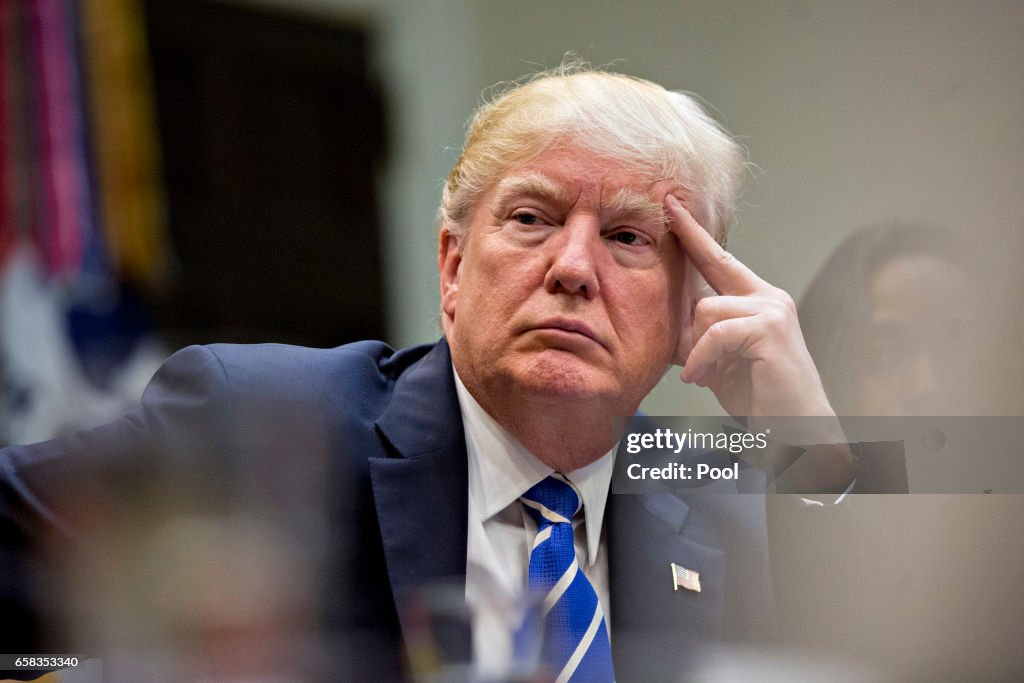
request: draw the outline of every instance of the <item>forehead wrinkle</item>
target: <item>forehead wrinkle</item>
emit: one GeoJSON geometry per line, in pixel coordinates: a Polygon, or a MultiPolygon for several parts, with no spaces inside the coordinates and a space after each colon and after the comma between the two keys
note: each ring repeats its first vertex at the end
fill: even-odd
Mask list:
{"type": "Polygon", "coordinates": [[[493,203],[494,207],[502,207],[514,197],[523,196],[551,199],[564,203],[570,199],[565,188],[540,173],[530,173],[528,174],[503,178],[497,185],[493,203]]]}
{"type": "Polygon", "coordinates": [[[615,217],[625,217],[645,223],[662,225],[667,233],[668,230],[667,219],[663,206],[659,203],[653,201],[647,196],[634,192],[627,188],[621,188],[603,208],[615,217]]]}

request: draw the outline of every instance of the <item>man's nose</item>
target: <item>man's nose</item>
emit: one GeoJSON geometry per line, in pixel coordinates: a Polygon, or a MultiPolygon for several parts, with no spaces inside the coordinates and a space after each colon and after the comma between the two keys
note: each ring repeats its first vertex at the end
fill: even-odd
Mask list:
{"type": "Polygon", "coordinates": [[[545,288],[552,293],[565,293],[592,298],[598,295],[600,286],[597,269],[601,246],[600,227],[596,218],[587,216],[570,217],[556,236],[549,244],[552,251],[550,256],[551,260],[545,279],[545,288]]]}

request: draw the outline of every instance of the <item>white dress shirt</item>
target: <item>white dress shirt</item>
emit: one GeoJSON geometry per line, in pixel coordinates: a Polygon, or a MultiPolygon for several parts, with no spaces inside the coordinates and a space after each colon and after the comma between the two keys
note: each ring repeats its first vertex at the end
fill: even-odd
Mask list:
{"type": "MultiPolygon", "coordinates": [[[[513,637],[523,619],[531,544],[537,531],[536,523],[519,502],[519,497],[554,471],[538,459],[520,442],[486,413],[465,387],[453,368],[467,444],[469,485],[466,598],[471,613],[474,660],[478,674],[484,677],[498,677],[506,673],[511,662],[513,637]]],[[[579,565],[594,587],[601,602],[610,634],[610,611],[606,546],[602,533],[602,525],[613,468],[615,447],[585,468],[564,474],[581,492],[584,505],[584,520],[574,520],[574,540],[579,565]]]]}

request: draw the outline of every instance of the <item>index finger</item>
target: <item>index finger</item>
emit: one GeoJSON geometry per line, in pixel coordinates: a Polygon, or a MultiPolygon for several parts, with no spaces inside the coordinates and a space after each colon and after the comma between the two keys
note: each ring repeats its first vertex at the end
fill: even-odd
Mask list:
{"type": "Polygon", "coordinates": [[[688,257],[707,282],[718,294],[741,295],[748,294],[763,288],[768,285],[751,270],[718,244],[714,239],[694,218],[675,196],[669,194],[664,198],[669,217],[669,227],[679,240],[688,257]]]}

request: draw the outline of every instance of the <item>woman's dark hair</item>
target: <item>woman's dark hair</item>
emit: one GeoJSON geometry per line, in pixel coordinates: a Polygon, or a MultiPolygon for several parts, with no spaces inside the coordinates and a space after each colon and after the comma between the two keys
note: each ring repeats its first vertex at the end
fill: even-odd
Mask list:
{"type": "Polygon", "coordinates": [[[967,262],[966,247],[960,238],[946,229],[914,224],[885,224],[866,227],[853,233],[836,248],[812,280],[799,306],[799,317],[808,348],[817,366],[833,406],[839,414],[860,414],[863,410],[858,379],[870,361],[870,334],[872,318],[871,284],[875,275],[886,265],[902,258],[922,255],[931,256],[954,265],[965,266],[967,262]]]}

